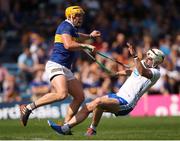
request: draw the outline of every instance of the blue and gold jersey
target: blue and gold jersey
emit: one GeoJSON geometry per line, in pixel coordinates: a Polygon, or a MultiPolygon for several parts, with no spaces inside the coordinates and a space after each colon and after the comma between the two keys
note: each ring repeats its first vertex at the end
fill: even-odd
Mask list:
{"type": "Polygon", "coordinates": [[[70,51],[65,48],[64,45],[62,41],[62,34],[68,34],[75,40],[77,40],[79,37],[77,28],[76,28],[67,20],[66,20],[62,22],[58,27],[55,34],[54,45],[54,46],[50,59],[52,61],[60,64],[70,69],[71,69],[71,66],[75,58],[75,51],[70,51]]]}

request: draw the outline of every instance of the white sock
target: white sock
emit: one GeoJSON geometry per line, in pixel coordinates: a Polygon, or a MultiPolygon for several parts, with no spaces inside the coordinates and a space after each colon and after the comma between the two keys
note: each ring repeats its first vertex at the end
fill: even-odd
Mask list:
{"type": "Polygon", "coordinates": [[[92,124],[91,123],[90,128],[92,128],[95,132],[96,130],[96,126],[95,126],[92,124]]]}
{"type": "Polygon", "coordinates": [[[31,111],[35,109],[36,107],[35,103],[33,102],[31,103],[26,106],[28,110],[32,110],[31,111]]]}
{"type": "Polygon", "coordinates": [[[70,128],[68,124],[64,124],[61,128],[64,133],[66,133],[70,131],[70,128]]]}
{"type": "Polygon", "coordinates": [[[28,110],[32,110],[31,106],[30,105],[29,103],[27,106],[26,106],[28,110]]]}

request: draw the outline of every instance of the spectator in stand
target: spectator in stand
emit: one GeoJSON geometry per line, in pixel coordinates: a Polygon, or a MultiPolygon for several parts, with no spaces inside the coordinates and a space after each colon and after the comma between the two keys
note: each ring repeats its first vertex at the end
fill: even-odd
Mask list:
{"type": "Polygon", "coordinates": [[[128,64],[129,60],[128,56],[129,58],[129,53],[127,47],[123,47],[122,49],[122,53],[117,56],[117,60],[122,63],[124,64],[128,64]]]}
{"type": "Polygon", "coordinates": [[[23,49],[23,53],[19,55],[18,60],[18,66],[20,70],[21,73],[20,74],[23,80],[25,80],[26,83],[27,81],[27,83],[31,81],[33,77],[34,69],[33,70],[34,66],[34,60],[31,54],[29,47],[24,47],[23,49]]]}
{"type": "Polygon", "coordinates": [[[7,43],[7,42],[4,36],[2,35],[4,34],[0,34],[0,56],[2,56],[5,50],[4,50],[7,43]]]}
{"type": "Polygon", "coordinates": [[[103,43],[102,41],[102,45],[100,51],[101,52],[105,55],[108,55],[106,56],[112,57],[112,52],[110,51],[110,47],[109,43],[104,41],[103,43]]]}
{"type": "Polygon", "coordinates": [[[170,46],[171,40],[170,42],[170,37],[168,36],[164,37],[163,38],[159,40],[159,44],[160,48],[163,52],[164,54],[168,56],[169,54],[170,56],[171,51],[170,46]]]}
{"type": "Polygon", "coordinates": [[[85,96],[85,98],[89,99],[93,99],[97,97],[101,94],[101,90],[100,85],[101,85],[99,72],[100,71],[98,67],[95,63],[89,64],[86,62],[84,62],[82,68],[83,66],[82,75],[81,73],[82,78],[81,76],[81,82],[82,80],[85,96]]]}
{"type": "Polygon", "coordinates": [[[0,64],[0,93],[4,92],[3,91],[3,83],[5,79],[9,74],[8,70],[4,67],[3,68],[1,61],[0,64]]]}
{"type": "Polygon", "coordinates": [[[118,92],[119,88],[121,88],[121,87],[125,81],[126,80],[126,76],[122,76],[118,77],[118,78],[113,85],[113,92],[116,92],[114,93],[118,92]]]}
{"type": "MultiPolygon", "coordinates": [[[[8,19],[7,17],[7,13],[6,15],[5,11],[2,10],[0,6],[0,29],[4,29],[6,28],[8,19]]],[[[0,31],[2,32],[4,30],[0,31]]]]}
{"type": "Polygon", "coordinates": [[[174,44],[172,44],[172,48],[171,51],[172,49],[171,56],[171,57],[176,71],[177,70],[179,73],[180,71],[180,34],[179,34],[174,38],[176,38],[174,44]]]}
{"type": "Polygon", "coordinates": [[[21,29],[23,24],[23,15],[21,10],[21,6],[19,2],[17,2],[14,4],[13,11],[11,13],[9,18],[10,20],[11,25],[13,30],[21,29]]]}
{"type": "Polygon", "coordinates": [[[38,33],[32,32],[31,32],[29,36],[29,41],[31,42],[30,49],[30,50],[32,54],[36,54],[37,49],[38,51],[39,46],[41,46],[45,45],[44,42],[44,38],[41,37],[38,33]]]}
{"type": "Polygon", "coordinates": [[[34,77],[33,81],[30,83],[30,87],[32,96],[31,98],[33,102],[34,101],[38,99],[44,95],[45,94],[49,92],[51,88],[50,87],[49,83],[43,80],[43,75],[44,71],[43,69],[39,69],[35,71],[34,77]]]}
{"type": "Polygon", "coordinates": [[[33,77],[33,74],[35,70],[42,67],[45,67],[37,64],[36,66],[35,64],[35,57],[34,59],[30,51],[29,47],[24,47],[23,49],[23,53],[19,55],[18,60],[18,66],[20,70],[21,73],[20,73],[23,79],[28,83],[31,81],[32,81],[33,77]]]}
{"type": "Polygon", "coordinates": [[[123,48],[125,45],[125,35],[122,33],[118,33],[116,37],[116,39],[112,44],[112,49],[111,49],[113,52],[113,54],[118,54],[116,53],[121,54],[122,54],[123,50],[123,48]]]}
{"type": "Polygon", "coordinates": [[[96,46],[97,50],[101,50],[101,49],[103,45],[102,46],[103,42],[103,39],[99,37],[100,38],[98,38],[94,41],[93,45],[96,46]]]}
{"type": "Polygon", "coordinates": [[[43,68],[44,64],[45,65],[48,59],[48,55],[46,53],[45,49],[42,47],[38,47],[37,51],[35,52],[33,56],[35,59],[35,64],[41,66],[43,66],[40,68],[43,68]]]}
{"type": "Polygon", "coordinates": [[[143,54],[145,54],[147,50],[149,50],[152,46],[152,37],[149,35],[144,35],[143,38],[143,40],[141,44],[140,43],[141,49],[143,54]]]}
{"type": "Polygon", "coordinates": [[[11,75],[7,75],[5,78],[5,79],[3,83],[3,96],[4,94],[3,101],[6,102],[12,102],[16,101],[18,102],[22,100],[20,96],[18,91],[18,87],[16,82],[16,78],[15,77],[11,75]]]}

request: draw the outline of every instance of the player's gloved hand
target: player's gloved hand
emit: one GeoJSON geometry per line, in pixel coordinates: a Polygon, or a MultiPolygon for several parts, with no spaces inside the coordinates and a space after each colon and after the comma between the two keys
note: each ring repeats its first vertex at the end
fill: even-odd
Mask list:
{"type": "Polygon", "coordinates": [[[96,52],[96,47],[92,45],[88,44],[82,44],[80,45],[84,48],[82,49],[87,49],[94,53],[96,52]]]}
{"type": "Polygon", "coordinates": [[[96,30],[95,30],[90,33],[90,37],[93,38],[100,37],[101,36],[101,32],[96,30]]]}
{"type": "Polygon", "coordinates": [[[127,43],[128,49],[130,53],[133,57],[134,58],[138,57],[137,56],[137,54],[135,48],[129,43],[127,43]]]}
{"type": "Polygon", "coordinates": [[[112,73],[110,76],[113,77],[118,77],[119,75],[119,73],[117,72],[112,73]]]}

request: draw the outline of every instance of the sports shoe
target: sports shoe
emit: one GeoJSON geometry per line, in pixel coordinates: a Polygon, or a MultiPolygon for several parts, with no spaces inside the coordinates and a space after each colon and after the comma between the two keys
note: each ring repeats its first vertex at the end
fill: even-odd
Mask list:
{"type": "Polygon", "coordinates": [[[73,135],[71,131],[71,129],[69,132],[65,133],[65,135],[73,135]]]}
{"type": "Polygon", "coordinates": [[[63,135],[64,135],[66,134],[62,131],[61,126],[57,125],[57,124],[50,120],[47,120],[49,126],[57,133],[63,135]]]}
{"type": "Polygon", "coordinates": [[[88,128],[85,134],[85,136],[92,136],[96,135],[96,131],[94,129],[90,128],[88,128]]]}
{"type": "MultiPolygon", "coordinates": [[[[65,124],[61,121],[58,121],[57,124],[59,126],[63,126],[65,124]]],[[[73,135],[71,129],[70,131],[65,134],[67,135],[73,135]]]]}
{"type": "Polygon", "coordinates": [[[61,129],[62,125],[59,125],[50,120],[47,120],[49,126],[57,133],[61,135],[73,135],[71,131],[66,132],[66,133],[62,131],[62,127],[61,129]]]}
{"type": "Polygon", "coordinates": [[[28,109],[27,109],[26,105],[20,105],[20,119],[23,126],[26,126],[28,121],[29,115],[30,115],[32,111],[28,109]]]}

